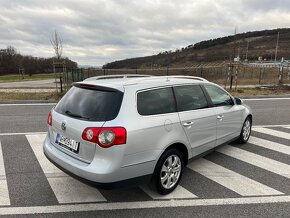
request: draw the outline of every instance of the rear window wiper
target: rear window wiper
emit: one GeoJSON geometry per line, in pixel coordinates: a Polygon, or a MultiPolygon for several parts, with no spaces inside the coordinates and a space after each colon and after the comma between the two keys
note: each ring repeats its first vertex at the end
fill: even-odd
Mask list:
{"type": "Polygon", "coordinates": [[[68,110],[64,112],[66,113],[64,114],[66,114],[72,117],[83,119],[90,120],[90,118],[84,117],[80,115],[72,113],[72,112],[68,110]]]}

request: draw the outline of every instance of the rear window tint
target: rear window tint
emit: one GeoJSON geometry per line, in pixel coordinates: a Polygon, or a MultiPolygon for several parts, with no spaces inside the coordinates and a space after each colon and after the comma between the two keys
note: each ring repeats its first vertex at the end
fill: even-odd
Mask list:
{"type": "Polygon", "coordinates": [[[137,103],[138,113],[141,115],[149,115],[162,114],[176,112],[176,106],[173,94],[172,88],[160,88],[162,89],[157,89],[145,91],[141,92],[137,94],[137,103]]]}
{"type": "Polygon", "coordinates": [[[115,119],[119,112],[123,97],[123,93],[119,91],[98,90],[92,89],[88,89],[76,87],[72,87],[60,101],[55,108],[55,111],[62,114],[79,119],[93,121],[107,121],[115,119]]]}

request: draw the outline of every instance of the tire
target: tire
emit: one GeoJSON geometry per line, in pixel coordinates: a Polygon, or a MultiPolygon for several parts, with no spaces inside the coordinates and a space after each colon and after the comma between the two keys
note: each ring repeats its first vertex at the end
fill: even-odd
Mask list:
{"type": "Polygon", "coordinates": [[[155,170],[152,178],[151,187],[160,194],[163,195],[169,194],[171,192],[176,188],[180,181],[184,168],[184,159],[182,155],[178,150],[174,149],[170,149],[170,150],[165,151],[160,158],[155,168],[155,170]]]}
{"type": "Polygon", "coordinates": [[[244,144],[248,141],[251,134],[252,121],[251,120],[249,117],[247,117],[243,124],[243,125],[240,135],[238,139],[238,141],[240,144],[244,144]]]}

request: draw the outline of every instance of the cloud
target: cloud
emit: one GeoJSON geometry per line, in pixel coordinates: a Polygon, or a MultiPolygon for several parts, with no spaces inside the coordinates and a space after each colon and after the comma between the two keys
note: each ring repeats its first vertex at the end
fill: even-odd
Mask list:
{"type": "Polygon", "coordinates": [[[77,0],[52,0],[48,1],[32,0],[0,0],[0,49],[9,45],[15,46],[20,53],[36,56],[50,57],[54,55],[49,39],[54,30],[59,31],[64,43],[63,55],[81,64],[100,65],[114,60],[154,54],[167,50],[173,50],[204,40],[233,34],[236,25],[239,32],[243,32],[284,27],[288,27],[290,22],[290,2],[279,0],[275,1],[265,0],[238,0],[234,1],[226,0],[205,0],[201,1],[185,0],[181,1],[171,0],[100,0],[96,1],[92,0],[81,1],[77,0]]]}

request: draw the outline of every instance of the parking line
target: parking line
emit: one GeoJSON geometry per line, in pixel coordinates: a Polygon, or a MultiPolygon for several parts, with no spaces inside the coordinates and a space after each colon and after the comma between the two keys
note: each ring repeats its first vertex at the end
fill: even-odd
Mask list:
{"type": "Polygon", "coordinates": [[[24,104],[18,103],[20,104],[0,104],[0,107],[15,106],[53,106],[57,104],[58,103],[27,103],[29,104],[23,103],[24,104]]]}
{"type": "Polygon", "coordinates": [[[67,175],[60,170],[51,163],[49,161],[45,156],[42,149],[42,144],[45,138],[46,134],[39,134],[37,135],[26,135],[28,141],[41,167],[44,172],[51,187],[59,203],[69,203],[92,202],[102,202],[106,201],[102,194],[95,188],[87,185],[67,175]]]}
{"type": "Polygon", "coordinates": [[[227,145],[229,146],[221,147],[220,149],[216,150],[221,153],[253,165],[269,171],[287,178],[290,178],[290,165],[273,160],[269,158],[246,151],[242,149],[231,146],[227,145]]]}
{"type": "Polygon", "coordinates": [[[290,97],[281,97],[279,98],[255,98],[249,99],[251,98],[247,99],[246,98],[241,100],[245,101],[259,101],[274,100],[290,100],[290,97]]]}
{"type": "Polygon", "coordinates": [[[277,152],[283,153],[289,155],[290,155],[290,146],[288,146],[274,142],[266,140],[252,136],[251,135],[248,142],[257,146],[263,147],[277,152]]]}
{"type": "Polygon", "coordinates": [[[23,132],[21,133],[0,133],[0,136],[10,136],[25,135],[30,135],[41,134],[45,134],[48,132],[23,132]]]}
{"type": "Polygon", "coordinates": [[[198,199],[176,200],[145,201],[131,202],[105,203],[83,204],[64,205],[52,206],[21,207],[6,207],[0,208],[0,215],[9,215],[32,214],[38,214],[59,213],[74,212],[97,211],[113,210],[132,209],[139,209],[162,208],[192,207],[201,206],[210,206],[229,205],[252,204],[280,203],[286,203],[290,202],[290,196],[272,196],[270,197],[254,197],[232,198],[210,199],[198,199]]]}
{"type": "Polygon", "coordinates": [[[264,128],[255,128],[254,131],[270,135],[282,138],[289,139],[290,139],[290,133],[288,133],[280,131],[270,129],[264,128]]]}
{"type": "Polygon", "coordinates": [[[153,191],[147,186],[141,186],[140,188],[153,199],[163,199],[161,200],[168,199],[185,199],[194,198],[198,198],[198,197],[181,186],[179,184],[174,191],[169,194],[165,195],[161,195],[153,191]]]}
{"type": "Polygon", "coordinates": [[[0,142],[0,205],[10,205],[10,200],[9,195],[7,182],[6,177],[4,162],[2,150],[1,140],[0,142]]]}
{"type": "Polygon", "coordinates": [[[284,194],[274,189],[260,183],[244,176],[233,171],[225,168],[219,165],[207,160],[202,158],[190,163],[187,167],[194,171],[199,173],[204,176],[229,189],[243,196],[250,196],[271,195],[279,195],[284,194]]]}

